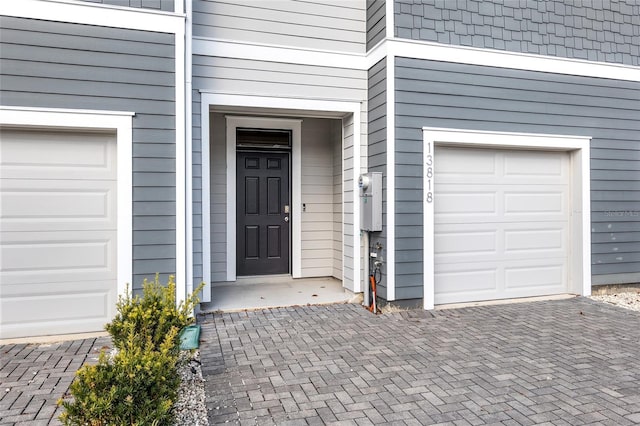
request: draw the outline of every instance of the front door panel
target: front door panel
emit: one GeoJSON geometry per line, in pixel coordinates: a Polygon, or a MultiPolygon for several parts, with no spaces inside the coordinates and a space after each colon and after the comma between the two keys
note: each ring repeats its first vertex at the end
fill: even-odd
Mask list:
{"type": "Polygon", "coordinates": [[[237,152],[237,254],[237,275],[242,276],[252,275],[283,274],[289,272],[289,214],[285,212],[285,206],[289,206],[289,153],[244,152],[237,152]]]}

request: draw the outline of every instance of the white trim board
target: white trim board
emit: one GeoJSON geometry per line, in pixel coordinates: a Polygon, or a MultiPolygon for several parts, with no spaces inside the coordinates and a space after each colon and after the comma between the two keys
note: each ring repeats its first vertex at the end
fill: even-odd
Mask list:
{"type": "Polygon", "coordinates": [[[640,67],[612,63],[589,61],[585,60],[472,47],[449,45],[423,41],[387,37],[366,54],[327,51],[280,46],[201,37],[193,37],[193,55],[267,61],[292,64],[363,70],[367,70],[386,56],[411,58],[530,71],[630,81],[640,81],[640,67]]]}
{"type": "Polygon", "coordinates": [[[57,129],[74,130],[99,130],[116,131],[117,167],[117,295],[126,295],[127,284],[132,284],[133,243],[132,238],[133,229],[132,186],[132,124],[134,113],[121,111],[105,111],[41,108],[7,107],[0,107],[0,125],[21,128],[57,129]]]}
{"type": "Polygon", "coordinates": [[[20,0],[16,1],[0,1],[0,15],[26,18],[119,28],[133,29],[138,30],[180,34],[184,32],[185,18],[183,14],[146,9],[115,6],[82,1],[64,0],[20,0]]]}
{"type": "Polygon", "coordinates": [[[392,301],[396,300],[395,272],[395,163],[395,62],[393,56],[386,56],[386,117],[387,121],[386,126],[387,154],[386,165],[386,195],[387,199],[386,206],[387,210],[386,215],[386,260],[384,264],[386,268],[386,279],[387,301],[392,301]]]}
{"type": "MultiPolygon", "coordinates": [[[[201,91],[201,130],[202,152],[202,199],[203,277],[206,284],[204,292],[211,290],[211,248],[210,197],[211,184],[210,179],[210,109],[215,106],[230,107],[263,108],[267,109],[290,110],[292,115],[296,117],[298,111],[304,112],[304,116],[313,117],[313,111],[321,112],[333,112],[346,114],[353,113],[354,128],[354,153],[358,153],[361,142],[361,106],[359,102],[345,102],[330,100],[317,100],[224,94],[201,91]]],[[[359,232],[354,232],[353,238],[354,256],[354,291],[361,291],[360,272],[360,237],[359,232]]],[[[360,170],[360,155],[354,155],[353,174],[353,187],[354,195],[358,193],[357,183],[360,170]]],[[[235,281],[235,248],[228,252],[233,258],[233,275],[229,274],[229,255],[227,259],[227,280],[235,281]]],[[[359,208],[358,203],[354,203],[353,209],[354,219],[354,229],[359,229],[359,208]]],[[[300,218],[296,218],[296,210],[300,214],[301,204],[292,203],[292,220],[300,224],[300,218]]],[[[227,217],[235,217],[235,198],[233,202],[234,208],[233,216],[229,216],[229,200],[227,197],[227,217]]],[[[343,260],[345,251],[345,241],[343,237],[343,260]]],[[[343,196],[343,215],[345,210],[344,206],[345,201],[343,196]]],[[[235,183],[235,172],[231,181],[235,183]]],[[[295,174],[291,180],[295,184],[295,174]]],[[[295,239],[295,226],[292,235],[295,239]]],[[[295,261],[292,266],[295,273],[295,261]]],[[[230,155],[227,151],[227,162],[230,155]]],[[[228,187],[227,196],[231,192],[228,187]]]]}
{"type": "MultiPolygon", "coordinates": [[[[571,156],[571,205],[569,277],[569,290],[586,297],[591,294],[591,233],[590,210],[590,137],[540,134],[476,131],[423,127],[423,167],[432,166],[433,174],[437,174],[437,159],[434,148],[439,145],[482,148],[512,149],[526,149],[556,151],[568,151],[571,156]],[[427,153],[426,145],[431,145],[431,153],[427,153]]],[[[424,309],[434,309],[435,284],[434,279],[434,205],[437,201],[438,187],[433,185],[432,196],[433,202],[429,202],[426,193],[423,199],[423,251],[424,294],[423,303],[424,309]]],[[[428,187],[428,174],[423,172],[423,189],[428,187]]]]}
{"type": "Polygon", "coordinates": [[[185,300],[187,295],[193,287],[193,276],[192,265],[186,265],[193,256],[193,248],[192,233],[187,233],[187,215],[192,216],[192,205],[187,204],[187,181],[191,187],[192,177],[191,166],[187,167],[187,158],[190,162],[192,140],[186,143],[187,129],[187,123],[191,126],[192,119],[187,120],[186,113],[186,103],[187,95],[185,89],[186,76],[185,71],[185,60],[186,42],[184,34],[185,30],[184,19],[182,19],[182,24],[175,27],[175,112],[176,182],[176,289],[176,304],[185,300]]]}

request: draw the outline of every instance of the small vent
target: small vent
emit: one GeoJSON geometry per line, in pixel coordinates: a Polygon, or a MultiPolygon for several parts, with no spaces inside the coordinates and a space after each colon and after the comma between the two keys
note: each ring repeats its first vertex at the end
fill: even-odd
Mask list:
{"type": "Polygon", "coordinates": [[[290,130],[255,129],[250,129],[238,128],[236,131],[236,144],[240,147],[282,148],[290,148],[291,146],[292,135],[290,130]]]}

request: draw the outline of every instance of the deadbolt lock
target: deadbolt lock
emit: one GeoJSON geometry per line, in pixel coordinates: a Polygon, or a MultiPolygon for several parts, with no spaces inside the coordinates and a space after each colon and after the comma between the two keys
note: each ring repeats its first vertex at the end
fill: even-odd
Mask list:
{"type": "Polygon", "coordinates": [[[287,214],[290,212],[290,207],[289,205],[285,205],[284,208],[284,213],[287,214]]]}

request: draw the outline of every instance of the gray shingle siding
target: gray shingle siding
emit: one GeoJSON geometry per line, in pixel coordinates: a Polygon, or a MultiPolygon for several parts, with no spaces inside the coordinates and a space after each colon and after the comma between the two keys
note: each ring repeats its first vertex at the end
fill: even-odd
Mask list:
{"type": "Polygon", "coordinates": [[[605,275],[610,283],[624,282],[640,271],[640,120],[640,83],[623,81],[486,67],[403,58],[396,58],[396,130],[396,295],[398,299],[422,297],[422,237],[422,211],[422,126],[465,129],[591,136],[592,271],[595,282],[605,275]]]}
{"type": "Polygon", "coordinates": [[[132,111],[136,114],[133,119],[133,287],[138,289],[143,277],[149,277],[158,272],[164,276],[174,274],[176,269],[175,226],[176,197],[175,188],[175,61],[174,35],[167,34],[17,18],[0,17],[0,29],[2,78],[0,84],[2,105],[78,109],[132,111]]]}
{"type": "Polygon", "coordinates": [[[386,37],[386,11],[385,0],[367,0],[366,19],[366,49],[369,50],[386,37]]]}
{"type": "MultiPolygon", "coordinates": [[[[383,172],[383,224],[386,223],[387,216],[386,212],[387,152],[386,134],[387,128],[386,107],[387,109],[386,76],[386,60],[383,59],[368,70],[368,172],[383,172]]],[[[382,232],[377,232],[371,233],[371,244],[380,241],[386,249],[386,226],[384,226],[382,232]]],[[[384,266],[382,270],[383,277],[378,287],[378,295],[386,300],[387,294],[386,275],[384,266]]]]}
{"type": "Polygon", "coordinates": [[[531,0],[487,0],[483,1],[469,0],[395,0],[395,35],[399,37],[454,45],[469,46],[535,54],[635,65],[640,65],[640,3],[636,0],[604,1],[554,0],[539,1],[531,0]]]}
{"type": "Polygon", "coordinates": [[[87,2],[118,6],[159,10],[163,11],[172,12],[174,11],[174,0],[80,0],[87,2]]]}

